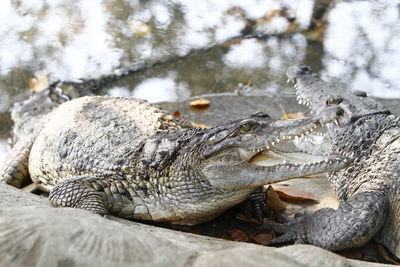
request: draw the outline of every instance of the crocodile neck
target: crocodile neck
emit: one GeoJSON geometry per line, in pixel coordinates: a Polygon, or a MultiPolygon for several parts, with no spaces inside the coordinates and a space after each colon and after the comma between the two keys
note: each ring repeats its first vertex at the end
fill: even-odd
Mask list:
{"type": "Polygon", "coordinates": [[[372,153],[376,153],[380,149],[385,149],[376,144],[386,131],[395,128],[399,128],[400,124],[400,118],[384,113],[379,113],[377,114],[370,114],[360,117],[356,120],[341,127],[336,127],[331,130],[331,138],[333,146],[335,152],[348,156],[354,160],[350,166],[337,172],[333,172],[328,175],[329,181],[336,191],[340,199],[346,199],[352,195],[357,190],[357,186],[362,183],[355,182],[359,177],[362,169],[369,166],[365,166],[365,160],[370,157],[372,153]]]}

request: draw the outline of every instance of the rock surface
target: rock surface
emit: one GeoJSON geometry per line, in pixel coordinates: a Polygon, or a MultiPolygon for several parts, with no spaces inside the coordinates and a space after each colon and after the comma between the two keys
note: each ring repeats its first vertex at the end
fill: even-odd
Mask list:
{"type": "Polygon", "coordinates": [[[258,266],[267,264],[271,266],[319,266],[323,265],[336,266],[377,266],[370,263],[346,259],[333,253],[316,247],[305,245],[294,245],[280,248],[266,247],[251,244],[234,242],[170,230],[112,217],[104,218],[82,210],[63,208],[58,209],[50,207],[45,199],[13,188],[0,183],[1,202],[0,207],[0,266],[200,266],[258,266]]]}
{"type": "MultiPolygon", "coordinates": [[[[275,118],[280,118],[282,114],[281,106],[287,113],[304,112],[308,113],[308,108],[297,103],[297,101],[293,95],[285,95],[281,96],[277,95],[259,95],[239,96],[232,94],[228,94],[224,95],[221,94],[217,95],[206,95],[201,97],[210,101],[209,107],[206,109],[191,109],[189,104],[193,99],[177,103],[173,102],[168,102],[158,103],[159,106],[165,110],[172,113],[177,111],[189,120],[210,125],[214,125],[225,122],[228,120],[236,119],[260,111],[264,112],[275,118]]],[[[400,99],[377,99],[396,115],[400,115],[400,99]]]]}
{"type": "Polygon", "coordinates": [[[37,196],[23,191],[14,187],[10,186],[6,184],[0,183],[0,208],[6,208],[30,206],[39,207],[49,207],[51,206],[47,199],[47,198],[37,196]]]}

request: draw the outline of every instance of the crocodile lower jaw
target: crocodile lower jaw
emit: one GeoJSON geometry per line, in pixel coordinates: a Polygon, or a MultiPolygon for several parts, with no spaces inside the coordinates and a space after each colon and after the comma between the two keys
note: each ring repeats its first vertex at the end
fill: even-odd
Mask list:
{"type": "Polygon", "coordinates": [[[332,156],[312,155],[307,153],[299,152],[292,152],[270,151],[263,151],[252,158],[248,163],[251,164],[261,166],[267,166],[290,165],[298,166],[305,165],[311,165],[341,163],[343,159],[336,157],[332,156]]]}

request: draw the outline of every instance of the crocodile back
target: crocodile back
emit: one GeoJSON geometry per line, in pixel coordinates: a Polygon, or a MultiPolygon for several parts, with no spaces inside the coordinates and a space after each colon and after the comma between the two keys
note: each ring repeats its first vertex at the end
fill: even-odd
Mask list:
{"type": "Polygon", "coordinates": [[[146,103],[132,98],[121,98],[102,96],[84,97],[64,103],[48,115],[47,124],[39,133],[33,145],[29,161],[29,170],[32,180],[40,184],[43,189],[49,190],[60,180],[76,175],[106,176],[118,173],[132,165],[138,152],[142,148],[144,141],[158,131],[177,130],[184,126],[184,122],[164,113],[157,108],[146,103]]]}

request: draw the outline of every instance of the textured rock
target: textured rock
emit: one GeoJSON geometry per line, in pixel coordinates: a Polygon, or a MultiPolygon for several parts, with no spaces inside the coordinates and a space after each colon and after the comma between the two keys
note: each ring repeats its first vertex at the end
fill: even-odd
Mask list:
{"type": "Polygon", "coordinates": [[[47,199],[47,198],[42,197],[29,193],[23,191],[14,187],[8,185],[4,183],[0,183],[0,208],[7,207],[17,207],[30,206],[47,207],[51,207],[47,199]]]}
{"type": "MultiPolygon", "coordinates": [[[[211,95],[203,96],[211,102],[207,109],[191,109],[189,103],[194,99],[190,99],[180,102],[165,102],[156,104],[163,109],[171,113],[178,111],[187,119],[193,121],[210,125],[216,125],[251,114],[257,111],[265,112],[274,118],[280,118],[282,115],[281,107],[288,113],[302,112],[309,113],[307,106],[297,104],[296,97],[280,95],[251,95],[240,97],[233,95],[219,94],[221,95],[211,95]]],[[[379,99],[384,105],[396,115],[400,115],[400,99],[379,99]]]]}
{"type": "Polygon", "coordinates": [[[160,238],[157,234],[142,231],[140,225],[133,223],[129,226],[78,210],[46,208],[24,207],[26,208],[12,209],[8,208],[0,210],[0,224],[1,242],[0,252],[4,266],[9,266],[13,264],[20,266],[55,266],[59,265],[70,266],[131,266],[136,265],[181,266],[192,254],[190,250],[183,247],[178,247],[167,239],[160,238]]]}
{"type": "Polygon", "coordinates": [[[108,219],[82,210],[65,208],[59,209],[49,207],[45,199],[29,194],[5,185],[0,185],[1,202],[0,213],[0,266],[156,266],[258,266],[267,264],[273,266],[319,266],[323,265],[336,266],[368,266],[368,263],[346,259],[335,254],[316,247],[304,245],[295,245],[282,248],[265,247],[252,244],[234,242],[170,230],[112,217],[108,219]]]}
{"type": "Polygon", "coordinates": [[[274,248],[251,245],[246,246],[240,246],[228,249],[203,253],[193,261],[193,266],[197,267],[240,266],[281,266],[290,267],[305,266],[309,267],[330,266],[360,266],[366,267],[371,266],[391,266],[389,265],[372,263],[346,259],[333,253],[315,246],[305,245],[293,245],[280,248],[274,248]]]}

